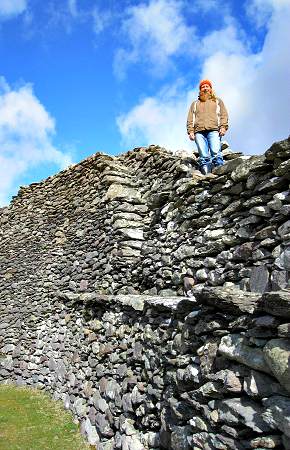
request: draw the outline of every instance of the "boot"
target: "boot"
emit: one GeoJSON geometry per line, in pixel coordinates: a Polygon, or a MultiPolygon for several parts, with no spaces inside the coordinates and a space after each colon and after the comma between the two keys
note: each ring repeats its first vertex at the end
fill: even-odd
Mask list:
{"type": "Polygon", "coordinates": [[[209,164],[205,164],[205,165],[200,166],[200,171],[203,175],[207,175],[207,174],[211,173],[210,166],[209,164]]]}

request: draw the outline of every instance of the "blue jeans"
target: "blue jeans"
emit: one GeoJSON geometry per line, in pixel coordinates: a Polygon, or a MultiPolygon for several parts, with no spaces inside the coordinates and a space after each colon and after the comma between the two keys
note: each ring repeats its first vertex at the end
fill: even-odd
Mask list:
{"type": "Polygon", "coordinates": [[[218,131],[204,131],[195,133],[195,142],[197,146],[199,154],[199,165],[201,166],[211,164],[214,166],[219,166],[224,164],[223,157],[221,151],[221,139],[218,131]]]}

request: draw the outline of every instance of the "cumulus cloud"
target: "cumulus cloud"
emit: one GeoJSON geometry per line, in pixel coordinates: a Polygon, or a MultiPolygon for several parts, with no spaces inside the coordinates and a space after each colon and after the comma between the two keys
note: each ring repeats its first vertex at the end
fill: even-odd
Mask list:
{"type": "MultiPolygon", "coordinates": [[[[290,77],[290,55],[285,43],[290,42],[290,4],[284,0],[271,0],[271,13],[265,38],[261,51],[257,53],[252,52],[244,35],[238,31],[238,25],[232,20],[228,20],[222,29],[210,33],[201,40],[200,53],[202,60],[200,78],[209,78],[213,81],[218,95],[222,97],[229,111],[230,117],[230,131],[227,137],[233,149],[242,151],[247,154],[263,153],[274,140],[283,139],[289,135],[290,100],[290,92],[288,88],[288,81],[290,77]]],[[[190,88],[183,86],[176,89],[175,94],[169,97],[162,92],[153,97],[143,99],[132,110],[118,118],[118,125],[123,138],[127,145],[136,145],[136,137],[140,132],[143,137],[143,145],[153,143],[165,145],[172,149],[179,149],[183,146],[188,148],[188,143],[184,141],[184,126],[190,101],[196,97],[196,93],[190,88]]],[[[255,0],[256,6],[259,1],[255,0]]]]}
{"type": "Polygon", "coordinates": [[[52,137],[55,131],[55,124],[53,119],[45,109],[34,94],[31,86],[27,84],[16,90],[11,89],[4,78],[0,78],[0,192],[0,205],[7,203],[8,195],[12,188],[16,189],[17,179],[30,169],[46,163],[52,163],[56,165],[57,169],[63,168],[67,166],[71,163],[71,159],[69,155],[62,152],[53,146],[52,137]]]}
{"type": "Polygon", "coordinates": [[[187,25],[182,13],[182,2],[171,0],[151,0],[148,4],[142,3],[137,6],[131,6],[126,11],[126,17],[123,22],[121,30],[127,41],[128,45],[124,48],[120,48],[116,54],[114,67],[116,75],[120,77],[124,76],[129,65],[135,63],[146,62],[150,69],[156,73],[163,73],[172,61],[172,56],[188,52],[188,42],[194,43],[195,35],[195,30],[187,25]]]}
{"type": "Polygon", "coordinates": [[[24,12],[27,6],[27,1],[25,0],[0,0],[0,18],[4,19],[20,14],[24,12]]]}
{"type": "Polygon", "coordinates": [[[120,115],[117,120],[118,127],[123,137],[124,145],[129,145],[134,147],[142,145],[157,144],[172,150],[186,149],[190,150],[190,145],[185,132],[185,121],[186,107],[190,102],[190,92],[183,90],[178,82],[175,86],[165,88],[155,97],[147,97],[133,108],[128,114],[120,115]]]}

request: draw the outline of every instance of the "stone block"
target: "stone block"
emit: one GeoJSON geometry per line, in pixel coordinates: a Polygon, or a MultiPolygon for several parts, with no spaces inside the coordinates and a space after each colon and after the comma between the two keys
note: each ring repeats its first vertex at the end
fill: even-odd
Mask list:
{"type": "Polygon", "coordinates": [[[271,371],[285,389],[290,393],[290,340],[286,339],[271,339],[263,349],[265,359],[271,371]]]}
{"type": "Polygon", "coordinates": [[[234,360],[254,369],[262,371],[262,372],[271,373],[271,370],[267,364],[262,350],[261,349],[249,346],[247,339],[242,336],[238,334],[233,334],[231,335],[223,336],[218,349],[219,353],[229,359],[234,360]]]}
{"type": "Polygon", "coordinates": [[[288,286],[289,276],[289,272],[284,270],[274,270],[271,275],[271,290],[276,291],[281,290],[287,287],[288,286]]]}
{"type": "Polygon", "coordinates": [[[252,292],[256,292],[263,293],[269,290],[269,272],[266,266],[265,265],[261,265],[259,266],[255,266],[253,267],[250,279],[250,291],[252,292]]]}
{"type": "Polygon", "coordinates": [[[284,289],[279,291],[271,292],[267,292],[263,294],[261,305],[261,308],[268,313],[278,317],[290,318],[290,289],[284,289]]]}

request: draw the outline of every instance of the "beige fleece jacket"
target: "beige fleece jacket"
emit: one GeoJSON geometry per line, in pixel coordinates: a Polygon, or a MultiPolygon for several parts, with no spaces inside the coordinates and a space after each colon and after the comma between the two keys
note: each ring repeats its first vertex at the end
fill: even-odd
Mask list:
{"type": "Polygon", "coordinates": [[[219,130],[222,126],[228,129],[228,114],[224,104],[222,100],[218,98],[218,109],[217,107],[217,102],[212,99],[208,99],[203,102],[199,100],[193,102],[190,107],[188,114],[187,121],[187,133],[190,134],[191,132],[210,131],[219,130]],[[195,105],[196,103],[196,109],[194,114],[195,105]],[[216,113],[219,108],[219,114],[216,113]]]}

